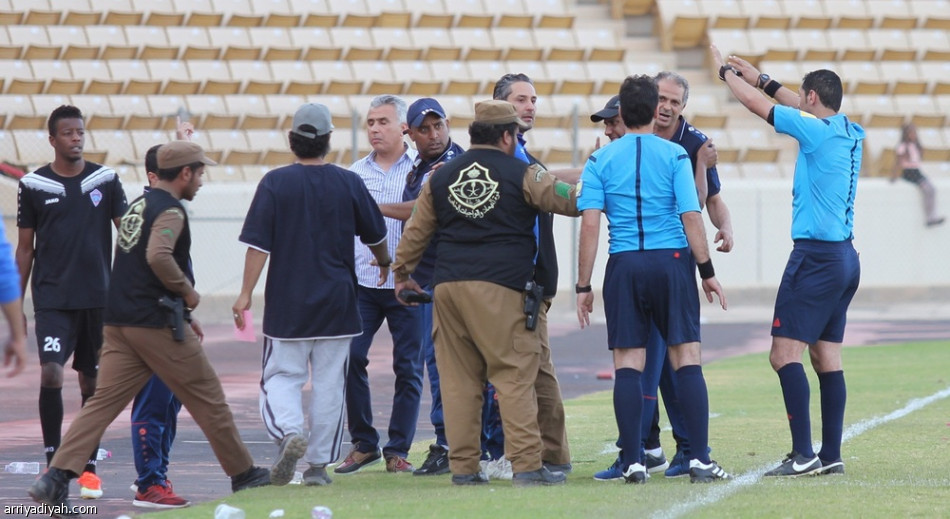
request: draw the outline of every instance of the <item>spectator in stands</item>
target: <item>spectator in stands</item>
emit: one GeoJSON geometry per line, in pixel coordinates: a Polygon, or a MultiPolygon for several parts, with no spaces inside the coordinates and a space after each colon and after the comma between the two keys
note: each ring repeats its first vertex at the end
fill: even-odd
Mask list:
{"type": "MultiPolygon", "coordinates": [[[[355,240],[357,291],[363,333],[352,340],[347,380],[346,401],[349,431],[353,444],[352,450],[334,472],[340,474],[352,473],[385,457],[387,472],[413,472],[414,468],[406,459],[414,437],[421,400],[423,369],[423,352],[420,334],[421,308],[401,305],[394,295],[392,275],[383,285],[378,285],[378,270],[371,262],[373,257],[368,246],[355,240]],[[387,323],[393,340],[393,368],[396,376],[394,397],[389,426],[389,440],[380,453],[379,435],[374,427],[367,371],[369,347],[384,319],[387,323]]],[[[417,153],[404,142],[403,135],[408,128],[406,102],[400,98],[392,95],[379,95],[371,101],[366,121],[369,140],[373,151],[349,167],[361,177],[378,204],[402,202],[408,173],[412,170],[417,153]]],[[[402,231],[402,221],[386,217],[390,257],[394,257],[402,231]]]]}
{"type": "Polygon", "coordinates": [[[897,181],[898,176],[917,186],[921,193],[923,200],[923,207],[927,227],[939,226],[945,222],[945,217],[938,215],[936,211],[936,195],[934,186],[922,173],[920,169],[920,163],[923,149],[920,144],[916,128],[913,123],[907,123],[902,128],[901,139],[896,149],[896,160],[890,176],[891,182],[897,181]]]}

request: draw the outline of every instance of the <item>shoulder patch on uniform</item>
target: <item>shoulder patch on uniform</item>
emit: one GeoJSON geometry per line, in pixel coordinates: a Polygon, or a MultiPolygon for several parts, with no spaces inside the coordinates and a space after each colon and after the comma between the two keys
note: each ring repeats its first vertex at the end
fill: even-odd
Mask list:
{"type": "Polygon", "coordinates": [[[689,156],[686,154],[682,154],[677,157],[677,160],[680,160],[689,159],[689,156]]]}
{"type": "Polygon", "coordinates": [[[597,160],[596,156],[592,155],[591,155],[588,160],[595,163],[597,162],[597,160]]]}
{"type": "Polygon", "coordinates": [[[571,190],[574,186],[565,182],[561,181],[556,181],[554,188],[555,194],[558,196],[566,199],[570,199],[571,190]]]}
{"type": "Polygon", "coordinates": [[[540,182],[544,178],[547,171],[544,167],[537,163],[534,163],[528,166],[528,170],[533,177],[535,182],[540,182]]]}
{"type": "Polygon", "coordinates": [[[579,180],[576,185],[576,196],[579,198],[581,196],[583,185],[583,180],[579,180]]]}
{"type": "Polygon", "coordinates": [[[802,117],[817,119],[814,115],[804,111],[799,111],[799,115],[802,117]]]}
{"type": "Polygon", "coordinates": [[[179,218],[180,219],[184,220],[184,214],[180,208],[174,207],[169,209],[168,209],[164,212],[173,214],[179,218]]]}

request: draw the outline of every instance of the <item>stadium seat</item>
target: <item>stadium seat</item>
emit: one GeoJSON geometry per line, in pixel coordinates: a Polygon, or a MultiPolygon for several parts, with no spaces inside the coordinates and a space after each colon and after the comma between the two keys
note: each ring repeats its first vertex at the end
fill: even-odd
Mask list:
{"type": "Polygon", "coordinates": [[[507,28],[501,27],[490,29],[492,47],[503,51],[503,59],[507,61],[518,60],[532,60],[540,62],[542,57],[543,49],[534,42],[533,31],[529,28],[507,28]]]}
{"type": "Polygon", "coordinates": [[[484,28],[460,27],[452,30],[452,40],[454,45],[462,48],[467,61],[481,60],[490,61],[500,61],[503,53],[502,49],[494,47],[489,30],[484,28]]]}
{"type": "Polygon", "coordinates": [[[50,45],[57,46],[61,48],[60,58],[65,60],[74,59],[97,59],[101,48],[97,45],[89,45],[85,33],[81,27],[75,26],[51,26],[46,28],[48,33],[49,41],[50,45]]]}
{"type": "Polygon", "coordinates": [[[922,75],[920,70],[916,63],[912,61],[880,61],[879,65],[883,79],[891,83],[890,93],[894,95],[918,95],[923,94],[927,91],[928,85],[928,79],[922,75]]]}
{"type": "Polygon", "coordinates": [[[393,70],[390,63],[369,61],[354,61],[351,64],[355,81],[363,81],[364,86],[363,93],[369,95],[392,94],[397,95],[402,94],[404,87],[402,83],[394,80],[393,70]]]}
{"type": "Polygon", "coordinates": [[[46,87],[44,92],[50,94],[61,94],[65,95],[80,94],[83,92],[85,82],[83,78],[74,78],[72,73],[66,61],[56,60],[33,60],[29,63],[33,71],[34,78],[48,80],[46,87]]]}
{"type": "Polygon", "coordinates": [[[795,43],[789,40],[788,34],[785,30],[775,29],[751,29],[746,32],[749,42],[749,51],[752,56],[759,56],[762,61],[796,61],[798,52],[798,48],[795,43]]]}
{"type": "Polygon", "coordinates": [[[371,35],[368,29],[357,27],[336,27],[329,30],[332,41],[335,47],[344,48],[343,59],[350,61],[360,60],[371,61],[381,61],[384,52],[383,48],[374,47],[371,35]]]}
{"type": "Polygon", "coordinates": [[[301,89],[291,88],[294,84],[288,84],[287,93],[310,95],[317,94],[342,95],[356,95],[362,93],[364,89],[363,78],[355,74],[351,63],[340,61],[312,61],[310,65],[312,76],[316,82],[322,85],[321,89],[305,91],[301,89]]]}
{"type": "Polygon", "coordinates": [[[834,61],[837,56],[837,50],[830,45],[825,30],[810,28],[796,28],[788,31],[788,38],[790,43],[802,49],[798,59],[804,61],[834,61]]]}
{"type": "Polygon", "coordinates": [[[413,42],[409,30],[404,28],[382,27],[370,28],[370,33],[374,46],[385,50],[385,55],[384,59],[391,62],[405,60],[417,60],[421,58],[423,51],[422,47],[416,47],[413,42]]]}

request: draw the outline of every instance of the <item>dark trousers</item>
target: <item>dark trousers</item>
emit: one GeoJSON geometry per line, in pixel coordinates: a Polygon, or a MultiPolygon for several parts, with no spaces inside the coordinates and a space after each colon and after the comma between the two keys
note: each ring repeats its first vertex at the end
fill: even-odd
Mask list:
{"type": "Polygon", "coordinates": [[[182,405],[165,383],[154,374],[134,399],[131,417],[131,431],[134,462],[138,476],[136,482],[142,490],[156,484],[163,484],[167,477],[170,450],[176,434],[178,413],[182,405]]]}
{"type": "Polygon", "coordinates": [[[385,318],[393,341],[393,370],[396,376],[395,389],[388,432],[389,440],[383,449],[386,453],[406,457],[413,441],[420,407],[423,371],[423,356],[421,330],[421,310],[417,307],[405,307],[398,302],[392,289],[378,289],[358,286],[358,302],[362,323],[363,334],[353,339],[350,350],[350,363],[347,375],[346,402],[349,432],[353,443],[362,452],[371,452],[379,447],[379,435],[372,423],[373,416],[367,370],[369,349],[376,333],[385,318]]]}

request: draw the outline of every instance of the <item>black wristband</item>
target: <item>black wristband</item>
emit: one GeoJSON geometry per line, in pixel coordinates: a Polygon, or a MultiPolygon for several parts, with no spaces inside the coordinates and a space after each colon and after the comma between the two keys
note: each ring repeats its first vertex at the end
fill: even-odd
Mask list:
{"type": "Polygon", "coordinates": [[[784,86],[773,78],[768,84],[763,87],[763,91],[769,96],[774,98],[775,93],[784,86]]]}
{"type": "Polygon", "coordinates": [[[715,271],[711,259],[709,259],[703,263],[698,263],[697,266],[701,279],[705,280],[710,278],[715,277],[715,271]]]}
{"type": "Polygon", "coordinates": [[[741,77],[742,75],[740,71],[730,64],[727,64],[720,67],[719,72],[719,78],[723,81],[725,81],[725,71],[729,70],[733,71],[737,77],[741,77]]]}
{"type": "Polygon", "coordinates": [[[575,292],[578,294],[584,293],[588,293],[592,291],[592,286],[590,285],[583,286],[577,285],[575,285],[575,292]]]}

